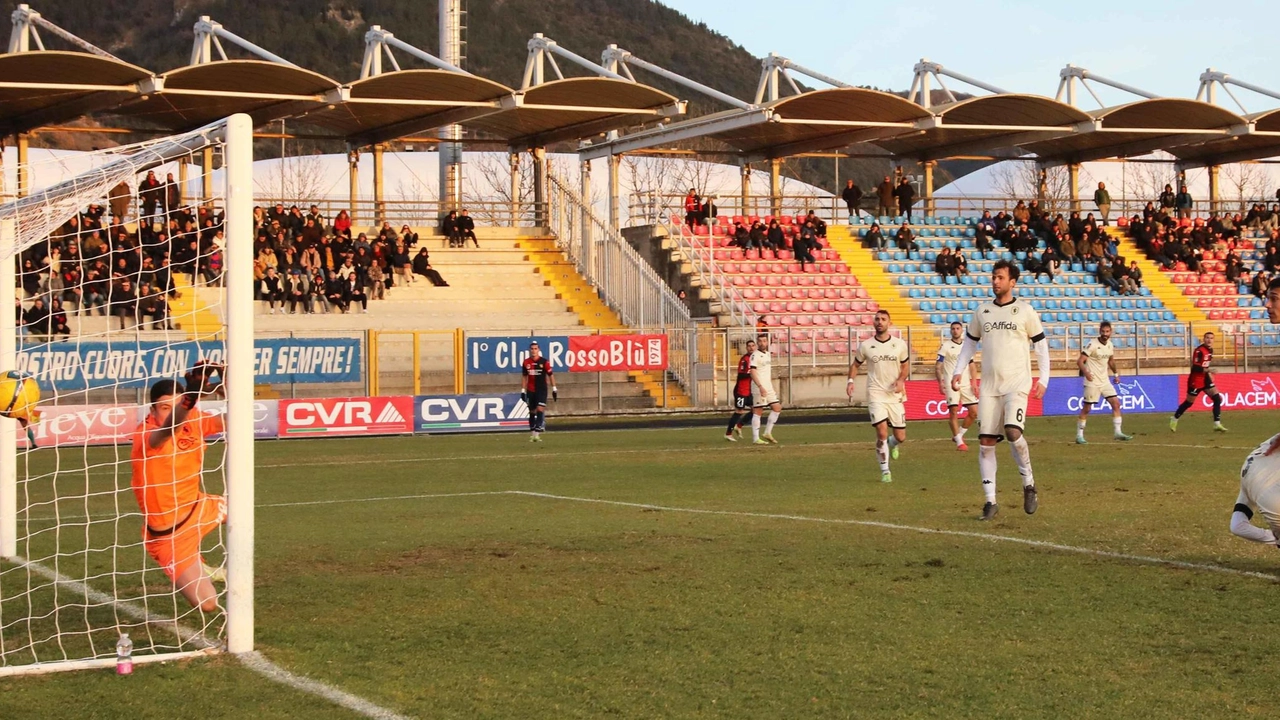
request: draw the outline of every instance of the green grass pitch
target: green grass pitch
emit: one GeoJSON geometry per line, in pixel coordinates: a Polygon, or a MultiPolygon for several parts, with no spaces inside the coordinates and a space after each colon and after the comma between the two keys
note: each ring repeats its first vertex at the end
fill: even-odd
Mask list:
{"type": "MultiPolygon", "coordinates": [[[[866,423],[790,425],[784,412],[774,448],[726,443],[718,428],[555,432],[533,446],[524,434],[259,443],[257,486],[257,641],[264,655],[293,672],[339,687],[404,715],[423,718],[1167,717],[1202,718],[1270,715],[1275,684],[1274,653],[1265,643],[1279,584],[1270,579],[923,530],[981,533],[1272,575],[1280,573],[1280,553],[1230,536],[1227,527],[1245,454],[1277,430],[1274,413],[1227,413],[1228,435],[1213,434],[1207,414],[1188,415],[1174,435],[1162,414],[1126,418],[1131,444],[1111,441],[1109,416],[1092,415],[1089,446],[1074,445],[1074,418],[1037,419],[1027,428],[1041,501],[1037,515],[1023,515],[1016,468],[1005,446],[999,449],[1001,515],[981,524],[975,431],[970,453],[956,452],[943,423],[912,423],[891,484],[881,484],[866,423]]],[[[140,666],[129,679],[94,671],[0,680],[0,718],[348,718],[354,713],[259,677],[226,655],[180,663],[140,666]]]]}

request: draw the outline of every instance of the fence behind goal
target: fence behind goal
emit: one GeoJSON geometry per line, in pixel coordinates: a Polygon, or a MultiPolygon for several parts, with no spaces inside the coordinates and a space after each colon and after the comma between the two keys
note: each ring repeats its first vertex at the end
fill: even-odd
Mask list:
{"type": "MultiPolygon", "coordinates": [[[[185,368],[171,363],[178,356],[186,366],[203,359],[228,365],[222,401],[200,403],[203,412],[224,414],[226,432],[209,442],[201,478],[202,492],[226,496],[228,519],[203,539],[204,562],[217,574],[225,567],[226,583],[215,583],[219,609],[206,613],[189,605],[143,545],[144,518],[134,493],[130,444],[96,446],[86,434],[81,445],[41,446],[11,418],[0,418],[0,675],[106,666],[115,662],[115,647],[122,633],[129,633],[138,663],[231,649],[235,653],[253,649],[252,549],[253,531],[252,123],[248,116],[236,115],[193,132],[76,157],[74,169],[61,168],[67,179],[0,206],[0,286],[18,297],[24,324],[20,334],[13,314],[0,312],[0,372],[14,369],[19,347],[26,357],[26,370],[41,385],[41,406],[117,403],[112,412],[127,414],[119,426],[133,429],[150,409],[136,400],[159,379],[180,379],[185,368]],[[75,366],[41,364],[42,350],[75,345],[75,366]],[[216,197],[197,206],[184,201],[209,179],[216,197]],[[129,373],[109,372],[94,359],[112,357],[133,363],[129,373]]],[[[156,492],[176,492],[176,483],[160,483],[156,492]]],[[[35,176],[52,177],[60,168],[45,167],[35,176]]],[[[178,505],[174,514],[181,517],[190,506],[178,505]]]]}

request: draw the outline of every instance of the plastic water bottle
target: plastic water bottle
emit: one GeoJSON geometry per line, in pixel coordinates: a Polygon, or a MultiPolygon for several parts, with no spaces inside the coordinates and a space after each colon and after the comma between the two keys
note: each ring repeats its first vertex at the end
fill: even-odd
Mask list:
{"type": "Polygon", "coordinates": [[[133,668],[132,656],[133,644],[127,633],[122,633],[116,647],[117,658],[116,675],[131,675],[133,668]]]}

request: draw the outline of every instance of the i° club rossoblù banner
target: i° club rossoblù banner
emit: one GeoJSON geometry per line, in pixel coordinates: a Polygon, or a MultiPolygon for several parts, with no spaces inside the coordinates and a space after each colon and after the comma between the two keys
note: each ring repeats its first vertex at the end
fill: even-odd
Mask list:
{"type": "MultiPolygon", "coordinates": [[[[34,376],[44,391],[68,392],[112,387],[141,388],[160,378],[179,378],[200,359],[219,364],[225,355],[221,341],[184,341],[171,343],[151,341],[85,342],[56,341],[48,343],[26,345],[18,351],[16,369],[34,376]]],[[[294,338],[290,339],[259,339],[255,341],[255,384],[267,384],[358,382],[361,378],[361,349],[359,340],[352,338],[294,338]]]]}
{"type": "Polygon", "coordinates": [[[413,432],[414,403],[412,397],[402,396],[316,398],[312,399],[278,401],[279,438],[408,434],[413,432]]]}
{"type": "Polygon", "coordinates": [[[415,410],[414,431],[422,433],[481,432],[492,432],[528,429],[529,408],[518,393],[502,394],[436,395],[418,396],[413,399],[415,410]]]}
{"type": "Polygon", "coordinates": [[[538,341],[542,354],[550,361],[553,372],[584,372],[666,370],[668,362],[668,339],[662,334],[542,336],[483,336],[467,338],[466,368],[469,373],[489,374],[518,372],[525,358],[529,356],[528,348],[531,341],[538,341]]]}

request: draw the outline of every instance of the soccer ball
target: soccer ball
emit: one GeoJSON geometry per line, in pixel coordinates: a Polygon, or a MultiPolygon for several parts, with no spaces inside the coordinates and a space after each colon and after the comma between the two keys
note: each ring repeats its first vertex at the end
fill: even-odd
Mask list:
{"type": "Polygon", "coordinates": [[[40,392],[37,382],[33,377],[17,371],[0,372],[0,416],[12,418],[21,421],[24,425],[38,421],[38,413],[34,409],[40,398],[40,392]]]}

